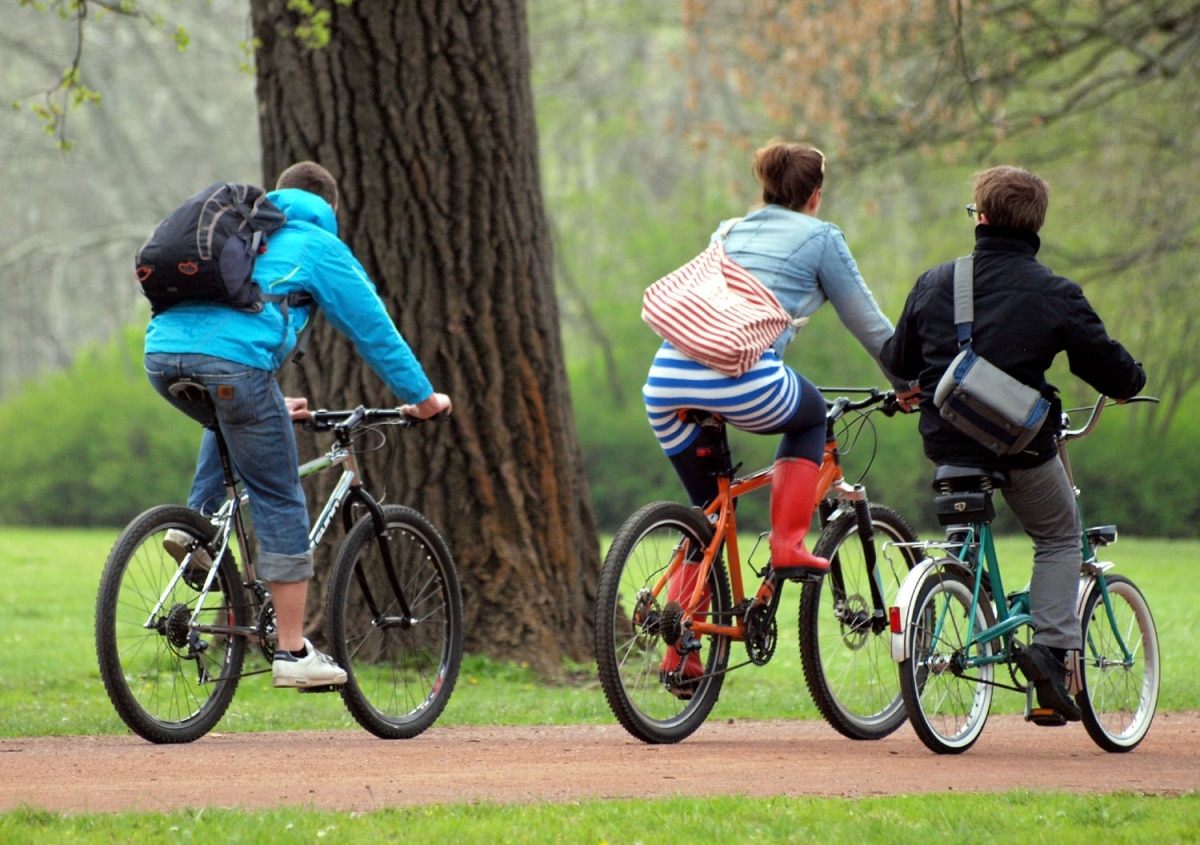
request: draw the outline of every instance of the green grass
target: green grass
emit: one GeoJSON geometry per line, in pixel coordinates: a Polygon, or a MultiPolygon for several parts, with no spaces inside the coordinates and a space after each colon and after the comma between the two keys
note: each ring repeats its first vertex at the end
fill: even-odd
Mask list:
{"type": "MultiPolygon", "coordinates": [[[[108,700],[98,672],[93,641],[94,604],[103,563],[117,532],[111,531],[26,529],[0,529],[0,699],[0,737],[127,733],[108,700]]],[[[567,685],[543,683],[528,667],[469,656],[463,663],[458,685],[440,724],[501,724],[606,722],[608,712],[590,664],[569,673],[580,681],[567,685]]],[[[336,695],[310,696],[283,695],[271,686],[268,673],[243,678],[233,703],[219,725],[221,732],[359,728],[336,695]]],[[[253,651],[246,669],[267,669],[266,661],[253,651]]]]}
{"type": "Polygon", "coordinates": [[[776,843],[840,842],[908,845],[915,842],[984,842],[1003,837],[999,828],[989,834],[979,816],[983,810],[993,815],[1007,832],[1026,831],[1017,841],[1028,838],[1063,845],[1197,842],[1196,819],[1200,812],[1200,793],[1163,799],[1126,795],[1101,796],[1009,794],[985,798],[963,794],[857,799],[714,798],[659,801],[589,801],[566,805],[499,806],[482,804],[386,809],[363,814],[287,809],[248,813],[226,810],[185,811],[176,813],[64,816],[25,809],[0,816],[0,840],[7,843],[110,842],[138,843],[195,841],[263,845],[303,842],[356,843],[402,842],[425,843],[644,843],[654,845],[667,841],[697,843],[776,843]]]}
{"type": "MultiPolygon", "coordinates": [[[[94,602],[100,572],[115,531],[0,529],[0,730],[0,737],[125,733],[125,729],[106,698],[97,668],[92,637],[94,602]]],[[[567,682],[547,683],[526,667],[475,656],[465,658],[457,688],[438,725],[610,723],[612,719],[590,663],[568,667],[567,682]]],[[[1189,670],[1190,643],[1200,631],[1198,616],[1187,606],[1196,591],[1185,586],[1200,552],[1200,542],[1125,539],[1108,550],[1118,569],[1140,585],[1155,614],[1163,659],[1163,676],[1159,710],[1200,710],[1200,673],[1189,670]]],[[[789,585],[780,613],[780,642],[773,659],[766,667],[749,667],[733,672],[710,719],[819,718],[803,681],[796,636],[798,589],[789,585]]],[[[220,727],[222,732],[358,728],[337,696],[282,696],[263,674],[246,677],[220,727]]],[[[1029,542],[1022,538],[1004,538],[998,543],[1008,590],[1022,586],[1028,577],[1029,542]]],[[[997,694],[994,712],[1019,712],[1023,699],[1017,695],[997,694]]],[[[267,664],[255,653],[248,668],[267,669],[267,664]]]]}
{"type": "MultiPolygon", "coordinates": [[[[8,843],[211,840],[226,842],[367,841],[552,842],[658,842],[668,830],[686,831],[692,841],[785,842],[822,841],[905,842],[951,837],[978,842],[980,798],[960,794],[878,799],[677,799],[639,802],[591,801],[568,805],[497,806],[482,804],[380,810],[362,815],[291,808],[258,812],[202,810],[165,814],[60,815],[26,808],[0,814],[0,841],[8,843]]],[[[101,568],[115,531],[0,529],[0,737],[127,733],[102,691],[92,643],[94,600],[101,568]]],[[[1034,830],[1056,842],[1198,841],[1194,820],[1200,815],[1200,793],[1174,797],[1104,796],[1011,793],[987,798],[989,810],[1003,813],[1006,830],[1034,830]]],[[[612,721],[590,663],[568,668],[568,682],[548,683],[523,666],[473,656],[465,659],[457,689],[438,725],[608,723],[612,721]]],[[[1189,665],[1190,643],[1200,624],[1188,605],[1196,590],[1187,586],[1200,542],[1125,538],[1105,556],[1143,588],[1155,615],[1164,659],[1160,710],[1200,710],[1200,675],[1189,665]]],[[[780,615],[781,642],[770,665],[733,672],[711,719],[818,718],[804,685],[796,641],[796,589],[792,587],[780,615]]],[[[221,732],[360,728],[345,712],[339,696],[280,695],[263,675],[246,678],[220,727],[221,732]]],[[[1028,576],[1029,542],[1022,538],[1006,538],[999,543],[1009,589],[1020,587],[1028,576]]],[[[995,710],[1016,712],[1022,703],[1017,695],[997,695],[995,710]]]]}

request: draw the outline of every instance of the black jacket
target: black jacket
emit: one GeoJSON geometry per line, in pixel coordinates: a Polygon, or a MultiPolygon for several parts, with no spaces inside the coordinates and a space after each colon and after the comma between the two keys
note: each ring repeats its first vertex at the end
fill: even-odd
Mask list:
{"type": "Polygon", "coordinates": [[[977,226],[974,259],[974,318],[972,347],[977,353],[1025,384],[1040,388],[1053,404],[1050,418],[1023,454],[999,457],[943,421],[932,402],[935,387],[958,351],[954,321],[953,261],[937,266],[920,276],[909,296],[893,335],[882,347],[881,362],[896,376],[920,380],[922,400],[920,426],[926,454],[934,463],[976,466],[988,469],[1033,467],[1051,459],[1055,453],[1054,438],[1062,412],[1056,389],[1044,377],[1058,353],[1066,351],[1071,372],[1102,394],[1120,399],[1136,396],[1146,382],[1144,370],[1121,344],[1109,337],[1102,322],[1085,297],[1079,285],[1052,272],[1036,260],[1041,239],[1029,232],[988,225],[977,226]]]}

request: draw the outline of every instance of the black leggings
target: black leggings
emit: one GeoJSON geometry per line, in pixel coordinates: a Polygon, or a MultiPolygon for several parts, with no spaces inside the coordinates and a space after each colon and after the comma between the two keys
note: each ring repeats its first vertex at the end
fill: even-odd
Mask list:
{"type": "Polygon", "coordinates": [[[824,397],[813,384],[801,376],[801,398],[795,413],[783,424],[770,432],[783,434],[776,452],[776,460],[787,458],[801,458],[820,464],[823,458],[826,441],[826,405],[824,397]]]}
{"type": "MultiPolygon", "coordinates": [[[[824,398],[818,389],[803,378],[803,387],[800,401],[794,414],[778,428],[766,433],[783,435],[776,451],[775,459],[800,458],[820,464],[823,458],[826,439],[826,407],[824,398]]],[[[724,436],[724,429],[703,427],[695,441],[680,453],[668,457],[684,487],[693,506],[704,507],[715,498],[717,491],[717,473],[728,468],[719,465],[718,455],[723,453],[721,440],[724,436]]]]}

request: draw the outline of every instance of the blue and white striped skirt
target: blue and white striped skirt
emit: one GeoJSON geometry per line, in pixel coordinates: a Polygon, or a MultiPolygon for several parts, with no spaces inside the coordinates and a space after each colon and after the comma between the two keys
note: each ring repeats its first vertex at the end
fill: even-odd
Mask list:
{"type": "Polygon", "coordinates": [[[665,341],[655,356],[643,389],[643,396],[649,421],[666,455],[675,455],[691,444],[699,433],[699,425],[679,419],[677,412],[683,409],[697,409],[720,415],[737,428],[750,432],[767,433],[777,431],[796,413],[801,397],[801,378],[781,361],[773,350],[768,350],[752,369],[740,377],[732,378],[687,358],[665,341]]]}

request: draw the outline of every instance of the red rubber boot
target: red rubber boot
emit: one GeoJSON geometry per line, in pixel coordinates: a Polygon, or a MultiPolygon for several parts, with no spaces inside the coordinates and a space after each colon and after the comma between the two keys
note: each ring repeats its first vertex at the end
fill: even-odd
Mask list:
{"type": "Polygon", "coordinates": [[[774,462],[770,504],[772,530],[769,541],[772,567],[779,579],[806,580],[823,576],[830,569],[828,560],[814,556],[805,547],[804,540],[809,530],[816,505],[818,478],[820,467],[812,461],[798,458],[784,458],[774,462]]]}

